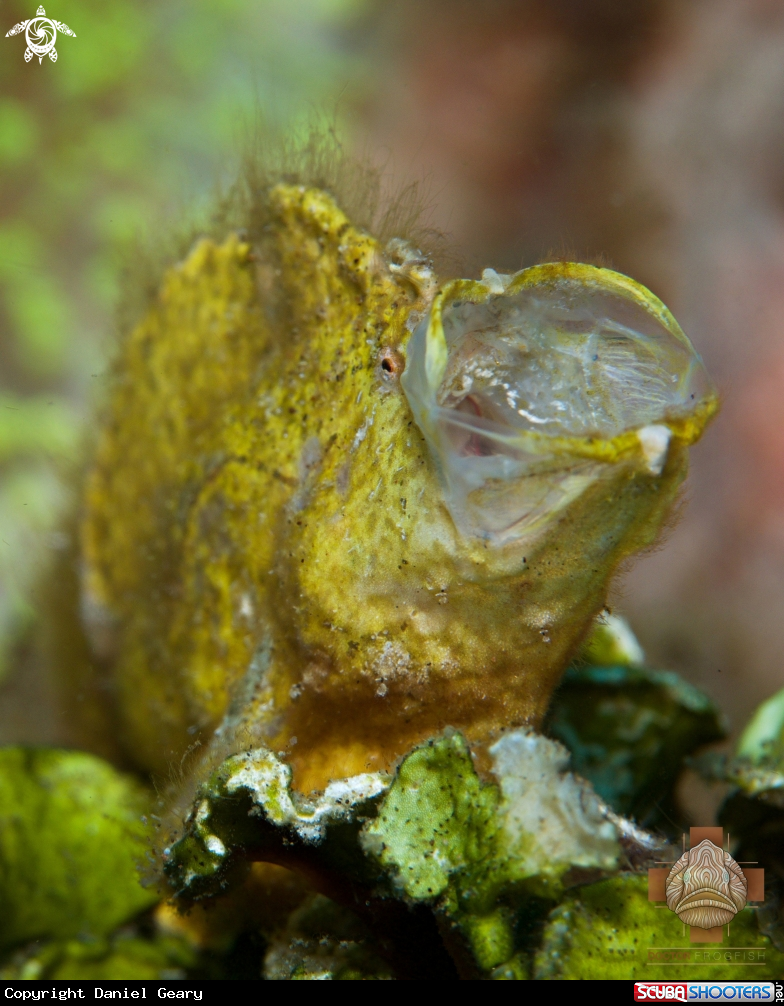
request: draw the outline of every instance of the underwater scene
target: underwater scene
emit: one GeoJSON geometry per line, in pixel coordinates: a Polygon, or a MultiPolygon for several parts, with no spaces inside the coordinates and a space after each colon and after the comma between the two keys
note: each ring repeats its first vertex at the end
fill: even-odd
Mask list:
{"type": "Polygon", "coordinates": [[[198,0],[60,0],[56,9],[8,0],[0,77],[0,973],[12,998],[28,981],[73,987],[157,989],[178,998],[212,980],[484,980],[771,983],[784,976],[784,7],[776,0],[198,0]]]}

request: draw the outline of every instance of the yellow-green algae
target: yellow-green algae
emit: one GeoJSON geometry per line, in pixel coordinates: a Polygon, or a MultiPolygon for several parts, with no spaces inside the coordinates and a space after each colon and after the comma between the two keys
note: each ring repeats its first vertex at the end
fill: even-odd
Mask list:
{"type": "Polygon", "coordinates": [[[111,938],[61,941],[44,944],[35,944],[15,954],[0,966],[0,979],[72,981],[182,980],[197,961],[196,953],[186,940],[165,936],[145,938],[131,932],[120,932],[111,938]]]}
{"type": "MultiPolygon", "coordinates": [[[[615,872],[633,851],[649,858],[660,843],[609,812],[586,782],[566,771],[569,753],[557,743],[529,731],[510,731],[491,747],[494,781],[480,780],[464,737],[452,731],[413,750],[403,760],[394,778],[366,775],[333,782],[323,795],[307,800],[290,789],[290,772],[273,754],[259,750],[231,757],[200,787],[183,836],[166,851],[166,873],[181,906],[216,897],[244,881],[250,861],[274,862],[306,874],[318,888],[358,915],[377,940],[378,950],[401,980],[445,976],[456,967],[462,978],[516,979],[528,977],[529,940],[520,937],[520,917],[551,908],[571,884],[615,872]],[[453,963],[446,955],[441,937],[445,938],[453,963]]],[[[279,950],[288,959],[287,941],[279,950]]]]}
{"type": "Polygon", "coordinates": [[[149,813],[152,797],[136,780],[120,774],[102,760],[86,753],[47,749],[13,748],[0,748],[0,950],[6,950],[35,939],[65,940],[71,937],[100,938],[154,904],[159,894],[140,884],[139,867],[149,853],[150,831],[145,815],[149,813]]]}
{"type": "Polygon", "coordinates": [[[647,900],[647,876],[625,874],[578,889],[552,912],[544,932],[542,947],[537,953],[533,977],[540,980],[717,980],[730,981],[779,979],[784,971],[784,957],[759,930],[755,917],[757,909],[749,907],[738,913],[730,927],[730,938],[724,945],[691,943],[676,915],[665,908],[657,908],[647,900]]]}
{"type": "MultiPolygon", "coordinates": [[[[84,496],[82,606],[97,655],[110,664],[122,742],[138,765],[161,774],[197,740],[215,757],[256,744],[287,751],[297,788],[323,788],[330,779],[390,767],[414,745],[452,726],[481,748],[503,727],[541,722],[553,687],[604,602],[609,581],[622,560],[654,541],[687,469],[687,450],[716,406],[710,393],[691,414],[662,419],[670,445],[659,467],[646,465],[645,445],[634,430],[606,440],[574,437],[550,444],[552,451],[591,457],[604,472],[542,521],[537,536],[495,543],[459,530],[447,506],[442,477],[398,381],[411,331],[430,308],[437,284],[426,263],[398,240],[385,247],[353,225],[326,193],[303,186],[279,185],[269,192],[266,223],[254,247],[238,236],[200,241],[183,263],[167,272],[149,312],[122,345],[84,496]]],[[[544,282],[589,269],[591,284],[631,284],[610,271],[557,263],[538,269],[544,282]]],[[[635,293],[659,311],[659,301],[633,283],[635,293]]]]}

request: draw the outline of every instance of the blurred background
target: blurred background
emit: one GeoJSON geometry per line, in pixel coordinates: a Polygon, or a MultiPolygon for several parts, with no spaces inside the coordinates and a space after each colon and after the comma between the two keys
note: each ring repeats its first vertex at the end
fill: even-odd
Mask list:
{"type": "MultiPolygon", "coordinates": [[[[423,178],[428,196],[424,221],[443,233],[470,276],[488,265],[509,272],[557,254],[607,264],[644,282],[670,306],[704,358],[723,395],[723,412],[695,451],[682,518],[656,553],[639,560],[614,591],[613,608],[628,616],[653,665],[677,670],[719,701],[737,732],[758,703],[784,684],[784,4],[778,0],[181,0],[48,0],[47,15],[68,24],[77,37],[57,36],[58,61],[24,62],[25,36],[0,37],[0,673],[0,742],[67,739],[46,679],[14,672],[16,644],[37,625],[39,573],[51,555],[67,545],[61,522],[71,503],[69,482],[112,349],[123,265],[130,240],[157,235],[204,210],[233,172],[245,140],[260,116],[268,129],[296,135],[319,113],[334,120],[347,150],[376,162],[392,188],[423,178]]],[[[1,3],[4,31],[35,14],[35,0],[1,3]]]]}

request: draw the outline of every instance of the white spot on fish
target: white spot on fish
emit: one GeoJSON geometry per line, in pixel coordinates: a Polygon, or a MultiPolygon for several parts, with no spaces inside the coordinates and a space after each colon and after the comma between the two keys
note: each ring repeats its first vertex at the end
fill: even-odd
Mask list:
{"type": "Polygon", "coordinates": [[[660,475],[667,455],[671,432],[667,426],[655,424],[638,429],[637,434],[648,469],[652,475],[660,475]]]}
{"type": "Polygon", "coordinates": [[[356,434],[351,447],[352,452],[356,450],[366,437],[369,430],[372,426],[374,422],[375,412],[375,407],[373,412],[359,428],[356,434]]]}

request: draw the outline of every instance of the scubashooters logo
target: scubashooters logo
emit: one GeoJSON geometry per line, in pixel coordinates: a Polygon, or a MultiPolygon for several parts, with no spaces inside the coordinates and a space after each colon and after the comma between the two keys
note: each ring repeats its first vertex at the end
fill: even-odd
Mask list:
{"type": "Polygon", "coordinates": [[[76,37],[74,32],[68,26],[61,22],[45,17],[46,12],[43,6],[39,6],[35,17],[29,20],[18,23],[6,33],[6,37],[18,34],[24,31],[27,45],[24,55],[25,61],[29,62],[34,56],[38,56],[40,65],[44,56],[48,55],[51,61],[55,62],[57,58],[55,43],[58,31],[66,35],[76,37]]]}
{"type": "Polygon", "coordinates": [[[638,1002],[649,1002],[665,1000],[684,1002],[735,1001],[781,1002],[784,997],[784,985],[780,982],[708,982],[634,982],[634,1000],[638,1002]]]}

